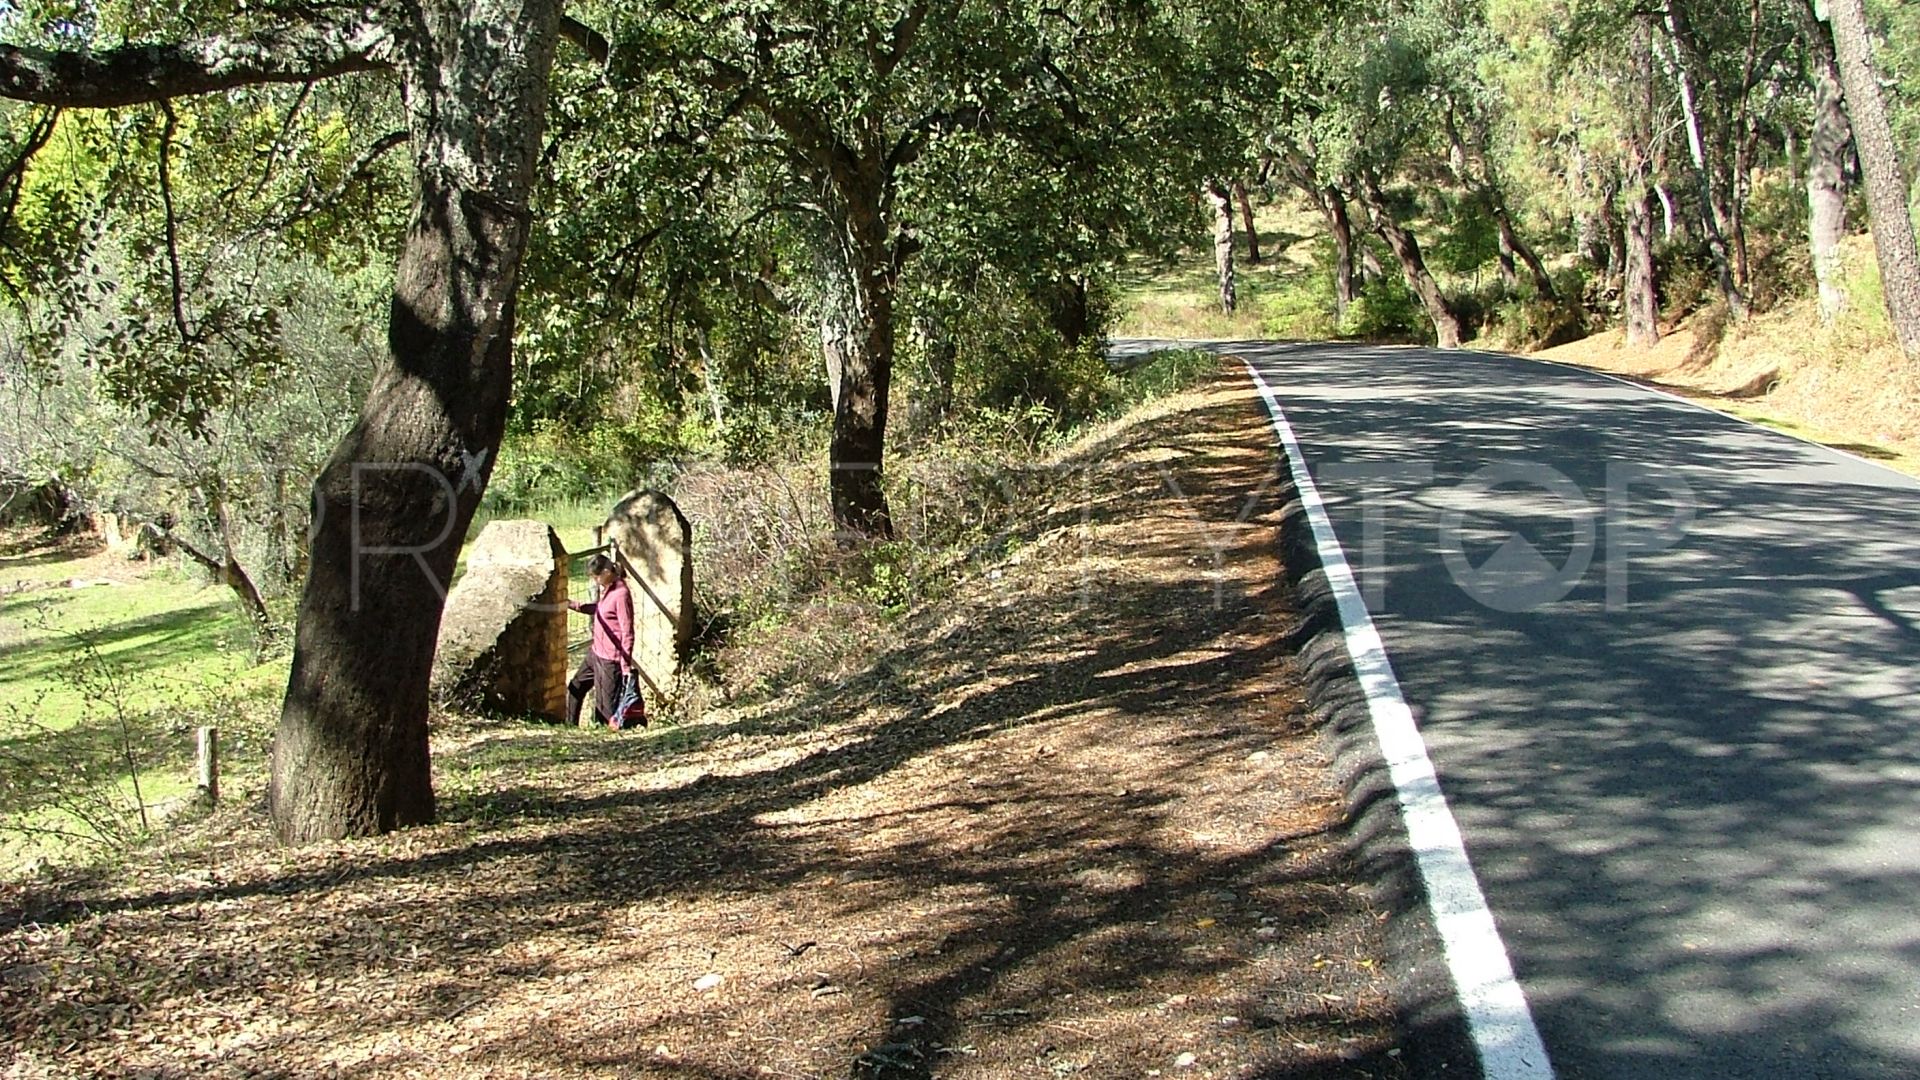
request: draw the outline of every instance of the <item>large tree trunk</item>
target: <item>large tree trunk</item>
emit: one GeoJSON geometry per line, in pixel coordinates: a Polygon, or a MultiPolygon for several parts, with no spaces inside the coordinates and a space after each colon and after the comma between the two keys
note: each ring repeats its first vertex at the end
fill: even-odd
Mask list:
{"type": "Polygon", "coordinates": [[[1253,210],[1245,183],[1236,179],[1232,185],[1232,191],[1241,214],[1242,223],[1247,236],[1249,253],[1248,260],[1250,264],[1259,264],[1262,260],[1253,210]]]}
{"type": "Polygon", "coordinates": [[[1635,51],[1643,89],[1636,108],[1630,111],[1626,143],[1627,158],[1620,187],[1627,206],[1619,265],[1622,275],[1622,299],[1628,344],[1649,349],[1659,341],[1657,282],[1653,255],[1652,184],[1655,111],[1654,90],[1653,29],[1642,25],[1635,51]]]}
{"type": "Polygon", "coordinates": [[[1848,301],[1841,271],[1840,245],[1846,233],[1847,163],[1852,137],[1831,38],[1809,4],[1802,4],[1801,18],[1808,49],[1808,73],[1812,102],[1812,120],[1805,182],[1809,208],[1809,242],[1812,265],[1817,280],[1821,319],[1830,322],[1844,310],[1848,301]]]}
{"type": "Polygon", "coordinates": [[[1494,197],[1494,214],[1502,248],[1518,258],[1527,269],[1529,279],[1539,297],[1550,300],[1558,299],[1556,290],[1537,253],[1520,237],[1505,203],[1496,193],[1494,197]]]}
{"type": "Polygon", "coordinates": [[[1861,0],[1826,0],[1846,107],[1865,183],[1870,220],[1888,310],[1901,347],[1910,361],[1920,361],[1920,258],[1907,205],[1907,191],[1872,60],[1870,39],[1861,0]]]}
{"type": "Polygon", "coordinates": [[[560,16],[560,0],[467,0],[420,5],[399,62],[416,166],[414,211],[397,266],[386,367],[377,376],[357,422],[315,484],[313,562],[301,602],[291,675],[273,748],[270,805],[276,833],[287,842],[370,834],[432,820],[434,808],[428,759],[428,680],[445,592],[504,430],[510,386],[515,291],[528,229],[529,201],[544,128],[548,78],[560,16]]]}
{"type": "Polygon", "coordinates": [[[1651,189],[1661,208],[1661,239],[1669,241],[1680,240],[1684,242],[1690,234],[1685,222],[1675,210],[1675,198],[1669,186],[1663,183],[1655,183],[1651,189]]]}
{"type": "Polygon", "coordinates": [[[1623,300],[1628,345],[1649,348],[1659,342],[1657,287],[1653,254],[1653,214],[1650,195],[1643,175],[1630,176],[1625,186],[1626,213],[1623,300]]]}
{"type": "Polygon", "coordinates": [[[1213,210],[1214,226],[1214,252],[1218,286],[1218,297],[1223,313],[1232,314],[1237,307],[1234,260],[1234,236],[1235,230],[1231,197],[1225,185],[1216,180],[1207,182],[1206,193],[1213,210]]]}
{"type": "Polygon", "coordinates": [[[884,443],[895,341],[893,295],[899,274],[881,210],[883,185],[877,169],[837,169],[833,210],[840,280],[826,316],[838,341],[837,371],[834,375],[834,421],[830,447],[830,495],[835,524],[846,537],[892,537],[890,510],[883,488],[884,443]]]}
{"type": "Polygon", "coordinates": [[[1335,263],[1334,267],[1337,320],[1343,324],[1356,295],[1354,235],[1346,196],[1339,188],[1329,185],[1322,192],[1322,205],[1335,246],[1335,263]]]}
{"type": "Polygon", "coordinates": [[[1459,348],[1462,338],[1462,329],[1458,318],[1448,304],[1427,267],[1414,234],[1395,219],[1390,212],[1376,178],[1364,175],[1360,181],[1360,197],[1371,215],[1374,227],[1394,252],[1409,287],[1420,297],[1434,328],[1438,347],[1448,349],[1459,348]]]}
{"type": "Polygon", "coordinates": [[[1291,151],[1282,159],[1289,177],[1296,187],[1316,204],[1325,219],[1335,247],[1334,282],[1336,302],[1336,324],[1344,323],[1357,292],[1354,239],[1354,230],[1347,197],[1337,185],[1322,184],[1315,170],[1301,152],[1291,151]]]}
{"type": "Polygon", "coordinates": [[[1745,210],[1751,195],[1754,156],[1758,135],[1753,117],[1752,100],[1758,77],[1761,58],[1762,0],[1750,0],[1748,7],[1749,35],[1741,76],[1738,107],[1734,123],[1735,151],[1729,185],[1731,234],[1736,256],[1737,281],[1743,290],[1752,288],[1750,255],[1745,224],[1745,210]]]}
{"type": "Polygon", "coordinates": [[[1348,205],[1350,210],[1356,205],[1359,209],[1359,227],[1356,246],[1357,281],[1362,286],[1369,282],[1385,278],[1385,272],[1372,246],[1364,242],[1365,236],[1379,233],[1366,199],[1356,183],[1354,193],[1355,199],[1348,205]]]}
{"type": "Polygon", "coordinates": [[[1519,289],[1519,281],[1515,253],[1506,233],[1502,231],[1497,237],[1496,266],[1503,287],[1509,295],[1519,289]]]}
{"type": "Polygon", "coordinates": [[[1078,349],[1093,330],[1093,313],[1089,303],[1087,280],[1084,276],[1070,275],[1062,277],[1042,288],[1038,298],[1051,326],[1069,349],[1078,349]]]}

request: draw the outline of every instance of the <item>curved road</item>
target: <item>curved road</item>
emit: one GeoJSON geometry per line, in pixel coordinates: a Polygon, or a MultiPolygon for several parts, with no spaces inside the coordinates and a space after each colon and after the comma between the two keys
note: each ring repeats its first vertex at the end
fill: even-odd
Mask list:
{"type": "Polygon", "coordinates": [[[1920,1078],[1920,484],[1885,469],[1588,372],[1505,356],[1396,348],[1250,343],[1218,347],[1254,363],[1286,412],[1411,707],[1556,1074],[1565,1078],[1920,1078]]]}

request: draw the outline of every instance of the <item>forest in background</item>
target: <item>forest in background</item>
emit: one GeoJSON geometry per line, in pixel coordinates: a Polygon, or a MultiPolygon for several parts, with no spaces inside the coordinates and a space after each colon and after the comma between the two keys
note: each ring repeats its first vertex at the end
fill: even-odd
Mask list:
{"type": "MultiPolygon", "coordinates": [[[[1287,335],[1544,347],[1614,326],[1645,348],[1682,316],[1733,334],[1753,315],[1808,296],[1828,320],[1863,313],[1909,353],[1886,377],[1908,380],[1920,330],[1910,179],[1920,163],[1920,14],[1900,4],[1442,0],[1358,4],[825,2],[658,6],[444,3],[406,33],[385,7],[61,2],[11,4],[1,15],[0,282],[0,501],[111,525],[206,566],[250,612],[263,651],[291,641],[294,595],[323,568],[329,463],[446,461],[447,444],[426,452],[378,445],[381,417],[410,416],[414,355],[436,358],[421,381],[478,413],[450,420],[481,485],[457,484],[455,524],[610,498],[639,481],[736,493],[806,461],[813,480],[786,491],[804,511],[770,525],[822,546],[910,536],[926,476],[887,463],[985,445],[1031,451],[1134,393],[1105,363],[1106,335],[1125,310],[1124,274],[1212,250],[1216,303],[1234,309],[1236,264],[1259,206],[1299,205],[1319,217],[1313,292],[1290,298],[1277,323],[1287,335]],[[461,288],[504,308],[504,324],[408,322],[461,288]],[[512,33],[461,36],[513,15],[546,52],[523,56],[512,33]],[[480,153],[525,143],[495,184],[480,153]],[[1864,232],[1878,258],[1850,265],[1839,253],[1864,232]]],[[[312,727],[306,712],[372,710],[367,775],[322,783],[407,791],[382,770],[424,732],[424,705],[290,704],[283,739],[312,727]]],[[[382,830],[421,811],[384,805],[374,819],[283,823],[288,836],[382,830]]],[[[303,647],[329,657],[351,633],[316,621],[303,647]]],[[[392,602],[410,612],[430,593],[415,587],[392,602]]],[[[394,496],[416,511],[439,491],[394,496]]]]}

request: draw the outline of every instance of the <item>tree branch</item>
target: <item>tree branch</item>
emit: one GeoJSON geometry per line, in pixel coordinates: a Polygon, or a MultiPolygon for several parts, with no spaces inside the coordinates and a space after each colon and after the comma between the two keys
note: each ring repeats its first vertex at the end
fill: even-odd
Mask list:
{"type": "Polygon", "coordinates": [[[314,89],[314,83],[308,82],[301,86],[300,92],[290,107],[282,123],[279,133],[266,150],[259,180],[252,189],[252,197],[257,198],[271,180],[274,165],[283,147],[289,143],[293,127],[314,89]]]}
{"type": "Polygon", "coordinates": [[[928,3],[924,0],[919,0],[910,4],[907,10],[892,28],[888,50],[875,59],[875,72],[882,79],[888,78],[905,58],[916,40],[920,27],[928,13],[928,3]]]}
{"type": "Polygon", "coordinates": [[[323,195],[303,198],[300,204],[274,225],[279,229],[284,229],[326,208],[343,196],[356,183],[366,178],[380,157],[408,140],[409,134],[404,130],[396,130],[377,139],[345,170],[340,181],[323,195]]]}
{"type": "Polygon", "coordinates": [[[170,545],[176,547],[183,552],[193,561],[212,573],[219,574],[223,571],[223,564],[176,534],[171,530],[153,522],[147,522],[141,526],[140,532],[150,538],[157,545],[170,545]]]}
{"type": "Polygon", "coordinates": [[[178,120],[169,100],[164,100],[159,104],[165,119],[159,148],[158,173],[160,191],[164,212],[164,230],[170,276],[172,308],[174,320],[184,346],[194,344],[194,338],[187,321],[177,238],[177,219],[172,196],[171,173],[171,153],[178,120]]]}
{"type": "Polygon", "coordinates": [[[11,164],[0,175],[0,191],[4,191],[4,204],[0,206],[0,234],[11,225],[23,185],[27,167],[34,155],[46,145],[54,131],[61,111],[57,108],[50,108],[35,120],[31,126],[19,152],[11,164]]]}
{"type": "Polygon", "coordinates": [[[391,35],[365,12],[352,21],[303,23],[239,37],[212,37],[182,42],[128,45],[99,52],[54,50],[0,43],[0,97],[49,105],[82,108],[120,107],[265,83],[295,83],[390,67],[391,35]]]}
{"type": "Polygon", "coordinates": [[[576,45],[584,51],[597,63],[605,65],[609,63],[611,55],[611,45],[608,39],[599,32],[570,16],[563,16],[560,27],[561,36],[576,45]]]}
{"type": "Polygon", "coordinates": [[[909,125],[887,154],[886,167],[890,170],[896,170],[910,164],[918,158],[933,135],[946,134],[961,130],[979,130],[986,126],[985,110],[977,105],[967,105],[956,109],[933,113],[920,118],[909,125]]]}

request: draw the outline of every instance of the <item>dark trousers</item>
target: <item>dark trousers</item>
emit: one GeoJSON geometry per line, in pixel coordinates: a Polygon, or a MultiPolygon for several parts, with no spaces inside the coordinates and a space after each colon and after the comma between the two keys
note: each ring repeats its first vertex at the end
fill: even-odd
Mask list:
{"type": "Polygon", "coordinates": [[[567,684],[567,718],[569,723],[581,725],[582,706],[590,690],[594,703],[592,722],[604,724],[617,707],[620,684],[619,664],[615,661],[589,653],[567,684]]]}

